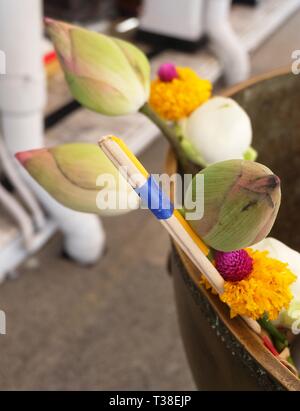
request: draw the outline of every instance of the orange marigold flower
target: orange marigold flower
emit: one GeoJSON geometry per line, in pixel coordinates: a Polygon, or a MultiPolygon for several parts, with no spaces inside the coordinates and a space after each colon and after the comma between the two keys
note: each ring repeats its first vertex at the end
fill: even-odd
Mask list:
{"type": "MultiPolygon", "coordinates": [[[[292,294],[289,286],[296,280],[296,276],[292,273],[287,264],[268,256],[269,251],[256,251],[250,248],[245,249],[253,260],[253,269],[249,276],[238,282],[224,281],[224,292],[219,298],[230,307],[230,312],[231,318],[240,315],[247,316],[256,320],[260,318],[266,313],[271,320],[275,320],[283,308],[288,308],[289,304],[292,299],[292,294]]],[[[211,289],[210,284],[203,278],[199,281],[206,286],[206,288],[211,289]]]]}
{"type": "Polygon", "coordinates": [[[246,250],[253,259],[253,270],[249,276],[241,281],[235,283],[231,282],[225,282],[224,287],[224,292],[219,298],[230,306],[231,317],[238,315],[242,315],[250,317],[254,319],[259,319],[266,312],[271,320],[275,320],[278,316],[281,309],[288,308],[290,302],[292,298],[292,294],[289,286],[296,280],[296,276],[292,273],[287,264],[268,256],[269,251],[255,251],[251,249],[246,250]]]}
{"type": "Polygon", "coordinates": [[[193,70],[187,67],[176,67],[178,78],[174,78],[172,81],[166,82],[163,81],[158,78],[152,81],[150,98],[149,102],[153,109],[163,118],[167,120],[178,120],[188,116],[199,106],[210,98],[212,89],[212,86],[209,80],[200,78],[193,70]]]}

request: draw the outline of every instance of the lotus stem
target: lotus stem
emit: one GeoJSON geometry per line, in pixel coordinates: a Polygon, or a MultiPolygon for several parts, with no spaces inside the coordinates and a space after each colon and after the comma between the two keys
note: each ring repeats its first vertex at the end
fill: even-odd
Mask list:
{"type": "Polygon", "coordinates": [[[147,117],[159,128],[162,133],[166,138],[174,151],[177,159],[179,163],[181,170],[187,173],[189,172],[193,174],[199,171],[199,167],[192,163],[187,157],[182,147],[181,146],[180,141],[177,136],[175,131],[150,107],[148,103],[145,103],[139,111],[147,117]]]}

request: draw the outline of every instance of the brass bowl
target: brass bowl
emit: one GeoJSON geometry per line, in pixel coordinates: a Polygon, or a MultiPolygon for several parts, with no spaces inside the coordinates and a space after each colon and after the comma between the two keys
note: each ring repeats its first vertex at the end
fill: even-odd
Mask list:
{"type": "MultiPolygon", "coordinates": [[[[230,319],[228,307],[215,296],[203,289],[197,282],[198,272],[191,262],[177,246],[172,246],[171,271],[173,275],[177,308],[182,336],[187,356],[198,389],[215,390],[300,390],[300,381],[265,348],[258,336],[254,334],[240,318],[230,319]]],[[[232,97],[247,111],[252,121],[254,138],[253,145],[259,154],[258,161],[268,166],[282,179],[282,205],[271,235],[300,251],[300,113],[300,78],[285,69],[254,78],[225,91],[223,95],[232,97]]],[[[176,159],[171,151],[167,159],[167,170],[169,174],[177,171],[176,159]]]]}

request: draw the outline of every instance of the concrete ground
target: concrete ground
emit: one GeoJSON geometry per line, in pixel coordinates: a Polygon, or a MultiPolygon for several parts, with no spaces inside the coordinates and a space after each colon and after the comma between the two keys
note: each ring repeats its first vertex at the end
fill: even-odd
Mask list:
{"type": "MultiPolygon", "coordinates": [[[[0,389],[138,389],[186,390],[195,388],[184,353],[178,328],[171,280],[166,271],[166,263],[170,241],[162,228],[147,211],[140,210],[126,216],[104,220],[107,237],[107,253],[95,267],[83,268],[61,257],[61,237],[57,234],[41,252],[21,267],[19,278],[4,283],[0,288],[0,308],[7,313],[7,336],[0,336],[0,389]]],[[[294,49],[300,49],[300,35],[299,31],[300,13],[297,13],[252,56],[252,71],[256,74],[291,63],[291,54],[294,49]]],[[[161,138],[140,157],[148,168],[156,172],[163,169],[164,158],[167,146],[161,138]]]]}

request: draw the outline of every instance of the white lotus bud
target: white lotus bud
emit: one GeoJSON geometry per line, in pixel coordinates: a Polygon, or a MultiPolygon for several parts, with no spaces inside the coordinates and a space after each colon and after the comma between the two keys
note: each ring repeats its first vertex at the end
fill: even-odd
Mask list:
{"type": "Polygon", "coordinates": [[[243,159],[245,154],[251,145],[252,137],[252,130],[250,118],[240,105],[230,98],[222,97],[218,96],[210,99],[204,103],[187,118],[180,123],[183,131],[184,137],[190,141],[194,147],[201,155],[207,164],[232,159],[243,159]]]}

